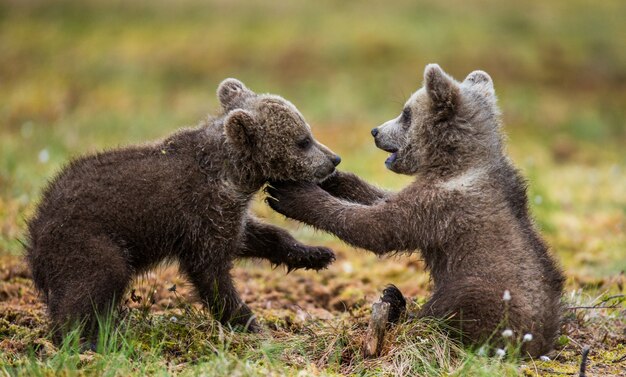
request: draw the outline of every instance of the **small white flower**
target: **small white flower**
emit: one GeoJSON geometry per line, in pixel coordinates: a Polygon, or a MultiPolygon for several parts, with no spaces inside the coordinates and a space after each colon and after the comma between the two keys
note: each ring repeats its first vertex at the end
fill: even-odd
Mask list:
{"type": "Polygon", "coordinates": [[[176,323],[178,321],[177,317],[173,316],[170,318],[170,321],[176,323]]]}
{"type": "Polygon", "coordinates": [[[507,302],[511,300],[511,295],[509,290],[505,290],[503,294],[503,298],[502,296],[503,301],[507,302]]]}
{"type": "Polygon", "coordinates": [[[540,205],[542,204],[543,200],[542,196],[540,195],[536,195],[534,198],[534,200],[535,204],[540,205]]]}
{"type": "Polygon", "coordinates": [[[497,350],[496,348],[495,355],[500,359],[504,357],[506,353],[507,352],[503,349],[498,348],[497,350]]]}
{"type": "Polygon", "coordinates": [[[543,355],[538,358],[542,361],[546,362],[552,360],[547,356],[543,355]]]}
{"type": "Polygon", "coordinates": [[[513,331],[510,329],[506,329],[502,332],[502,336],[506,338],[514,336],[513,335],[513,331]]]}
{"type": "Polygon", "coordinates": [[[487,354],[487,347],[483,345],[483,346],[480,347],[477,352],[477,355],[482,356],[488,355],[487,354]]]}
{"type": "Polygon", "coordinates": [[[47,149],[44,149],[40,151],[38,155],[38,159],[40,163],[45,163],[49,161],[49,157],[50,157],[49,153],[47,149]]]}
{"type": "Polygon", "coordinates": [[[530,333],[528,333],[523,336],[523,342],[528,342],[532,341],[533,337],[534,336],[530,333]]]}
{"type": "Polygon", "coordinates": [[[345,274],[351,274],[354,270],[354,269],[351,263],[347,262],[345,262],[342,264],[342,268],[345,274]]]}

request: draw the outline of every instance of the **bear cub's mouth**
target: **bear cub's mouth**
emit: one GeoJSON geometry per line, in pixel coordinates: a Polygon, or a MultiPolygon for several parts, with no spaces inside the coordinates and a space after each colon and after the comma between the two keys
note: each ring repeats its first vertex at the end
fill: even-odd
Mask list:
{"type": "Polygon", "coordinates": [[[399,148],[380,148],[383,150],[389,153],[391,153],[390,154],[385,161],[385,165],[388,167],[395,162],[399,148]]]}

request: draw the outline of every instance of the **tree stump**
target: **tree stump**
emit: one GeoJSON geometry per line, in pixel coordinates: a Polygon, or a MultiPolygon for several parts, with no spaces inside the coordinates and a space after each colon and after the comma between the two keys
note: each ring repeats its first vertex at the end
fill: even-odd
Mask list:
{"type": "Polygon", "coordinates": [[[384,344],[384,338],[388,322],[390,304],[386,302],[377,302],[372,305],[372,313],[366,333],[363,346],[364,358],[370,358],[379,356],[384,344]]]}

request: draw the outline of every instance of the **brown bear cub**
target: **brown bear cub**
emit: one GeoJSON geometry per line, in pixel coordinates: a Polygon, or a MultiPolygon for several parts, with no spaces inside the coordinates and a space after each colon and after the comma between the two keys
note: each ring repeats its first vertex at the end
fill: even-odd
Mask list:
{"type": "Polygon", "coordinates": [[[259,330],[253,314],[239,296],[229,274],[234,260],[240,258],[262,258],[289,268],[323,269],[334,260],[334,254],[327,248],[303,245],[281,229],[261,222],[250,215],[248,207],[255,193],[269,180],[287,180],[319,182],[335,171],[340,158],[313,138],[310,128],[293,104],[278,96],[253,93],[238,80],[228,79],[220,84],[217,93],[223,109],[222,114],[201,124],[197,128],[180,130],[161,142],[118,149],[74,160],[48,185],[35,215],[28,224],[29,233],[27,256],[35,284],[45,299],[57,335],[61,335],[66,325],[82,321],[86,324],[85,335],[94,335],[97,327],[96,315],[116,307],[134,276],[156,266],[159,262],[175,260],[196,288],[200,298],[218,321],[259,330]]]}
{"type": "MultiPolygon", "coordinates": [[[[278,212],[336,235],[351,245],[368,249],[378,254],[419,249],[434,281],[434,294],[421,310],[420,315],[448,319],[461,332],[464,342],[478,344],[508,328],[519,341],[529,332],[533,340],[523,342],[523,353],[535,356],[550,351],[558,330],[561,314],[560,300],[564,278],[535,227],[529,213],[525,181],[505,154],[498,109],[492,81],[489,75],[481,71],[472,72],[463,82],[457,82],[435,65],[428,65],[425,70],[424,87],[414,93],[405,105],[400,116],[372,130],[376,145],[391,154],[384,163],[393,172],[415,176],[415,181],[398,193],[387,192],[367,184],[351,173],[338,172],[320,185],[284,183],[268,189],[268,203],[278,212]]],[[[385,292],[385,296],[394,296],[392,289],[385,292]]]]}

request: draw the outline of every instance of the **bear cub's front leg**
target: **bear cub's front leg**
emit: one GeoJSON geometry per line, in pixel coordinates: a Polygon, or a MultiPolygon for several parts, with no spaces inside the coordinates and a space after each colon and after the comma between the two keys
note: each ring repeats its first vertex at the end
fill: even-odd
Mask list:
{"type": "Polygon", "coordinates": [[[267,224],[262,223],[255,219],[250,218],[246,221],[243,244],[239,254],[240,258],[260,258],[265,259],[276,265],[285,265],[289,271],[300,268],[318,270],[326,268],[335,260],[335,256],[332,250],[325,247],[317,246],[311,246],[300,243],[287,232],[281,228],[267,224]]]}
{"type": "Polygon", "coordinates": [[[379,188],[366,182],[353,173],[337,171],[332,175],[323,181],[319,186],[334,197],[365,205],[372,205],[385,198],[388,194],[385,190],[379,188]]]}
{"type": "Polygon", "coordinates": [[[232,263],[225,261],[217,264],[210,263],[194,258],[181,259],[181,266],[196,289],[199,296],[204,305],[209,309],[214,318],[224,325],[228,324],[245,329],[251,332],[258,332],[262,329],[257,322],[251,309],[244,303],[236,289],[231,276],[230,271],[232,263]]]}

